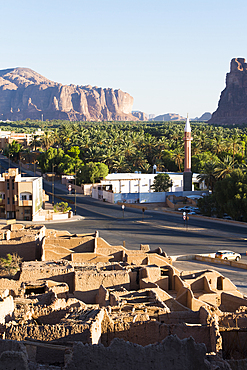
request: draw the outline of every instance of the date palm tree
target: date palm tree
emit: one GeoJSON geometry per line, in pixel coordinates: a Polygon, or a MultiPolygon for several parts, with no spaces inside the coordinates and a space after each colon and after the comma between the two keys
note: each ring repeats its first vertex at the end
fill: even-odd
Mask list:
{"type": "Polygon", "coordinates": [[[49,147],[53,144],[52,132],[48,131],[45,131],[43,135],[40,140],[43,147],[44,146],[46,150],[47,151],[49,147]]]}
{"type": "Polygon", "coordinates": [[[206,163],[205,164],[203,173],[198,175],[197,178],[199,181],[199,183],[205,182],[205,184],[209,190],[214,190],[214,186],[217,180],[215,173],[215,171],[217,167],[217,162],[213,161],[210,161],[206,163]]]}
{"type": "Polygon", "coordinates": [[[179,147],[175,149],[172,154],[172,158],[175,162],[175,163],[178,167],[179,168],[179,172],[181,172],[181,166],[183,162],[184,158],[184,154],[183,149],[182,147],[179,147]]]}
{"type": "Polygon", "coordinates": [[[223,159],[223,160],[219,162],[215,169],[215,176],[217,180],[221,180],[225,178],[227,174],[229,174],[234,170],[234,166],[235,162],[232,157],[228,156],[223,159]]]}

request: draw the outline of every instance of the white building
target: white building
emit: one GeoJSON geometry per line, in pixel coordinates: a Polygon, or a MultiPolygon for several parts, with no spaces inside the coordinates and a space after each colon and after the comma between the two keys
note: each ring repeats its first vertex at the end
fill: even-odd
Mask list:
{"type": "MultiPolygon", "coordinates": [[[[157,174],[126,173],[115,173],[105,176],[107,177],[98,184],[94,185],[92,191],[92,197],[96,199],[101,199],[115,204],[118,201],[123,201],[129,203],[161,202],[166,200],[166,193],[155,193],[151,186],[153,185],[154,179],[157,174]]],[[[169,192],[183,192],[183,173],[166,172],[172,181],[172,186],[169,190],[169,192]]],[[[198,174],[193,174],[192,182],[195,183],[199,182],[197,178],[198,174]]],[[[194,184],[191,190],[194,191],[194,184]]]]}

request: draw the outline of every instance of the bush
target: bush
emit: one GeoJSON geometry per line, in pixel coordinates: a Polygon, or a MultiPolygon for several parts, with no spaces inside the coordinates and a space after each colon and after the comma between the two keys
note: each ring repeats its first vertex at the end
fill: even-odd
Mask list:
{"type": "Polygon", "coordinates": [[[71,207],[68,207],[68,203],[66,202],[59,202],[61,203],[56,203],[54,206],[54,212],[61,212],[65,213],[70,211],[71,209],[71,207]]]}
{"type": "Polygon", "coordinates": [[[0,258],[0,274],[2,275],[13,276],[17,273],[16,272],[20,270],[20,266],[22,259],[21,257],[14,253],[15,254],[7,254],[6,258],[0,258]]]}

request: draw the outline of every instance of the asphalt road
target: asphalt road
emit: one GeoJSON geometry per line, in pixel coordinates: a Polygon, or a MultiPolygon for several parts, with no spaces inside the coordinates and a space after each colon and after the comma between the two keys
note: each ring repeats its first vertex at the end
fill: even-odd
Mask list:
{"type": "MultiPolygon", "coordinates": [[[[83,216],[84,220],[73,222],[66,222],[46,224],[46,228],[54,228],[58,230],[67,230],[72,233],[91,233],[98,230],[103,238],[112,245],[122,245],[124,240],[126,243],[126,247],[130,249],[139,249],[140,244],[149,244],[152,250],[160,246],[169,255],[193,254],[198,253],[210,253],[222,249],[229,249],[242,254],[242,261],[247,260],[246,254],[247,246],[247,226],[243,225],[235,225],[226,221],[219,222],[212,220],[207,220],[195,217],[190,217],[187,229],[183,222],[181,213],[176,215],[172,214],[153,211],[145,211],[144,216],[140,210],[125,208],[124,215],[121,206],[101,202],[81,195],[77,195],[77,214],[83,216]]],[[[215,266],[202,263],[185,261],[187,262],[176,262],[175,266],[183,270],[210,269],[216,269],[231,279],[234,283],[243,293],[247,294],[247,271],[225,267],[215,266]]],[[[74,195],[68,195],[55,187],[55,195],[61,195],[66,198],[74,200],[74,195]]],[[[52,185],[46,183],[44,186],[45,190],[52,192],[52,185]]],[[[7,163],[1,160],[1,164],[5,167],[7,163]]],[[[55,203],[61,200],[55,198],[55,203]]]]}
{"type": "MultiPolygon", "coordinates": [[[[85,217],[84,220],[71,223],[56,223],[56,229],[66,229],[72,233],[89,233],[99,229],[101,237],[105,238],[110,244],[121,244],[124,240],[128,248],[135,249],[139,249],[140,244],[149,244],[151,249],[160,247],[170,255],[185,254],[206,253],[215,252],[220,249],[230,249],[242,254],[244,258],[247,247],[247,226],[243,225],[235,225],[224,221],[218,222],[203,219],[191,216],[186,229],[180,213],[176,214],[163,213],[155,211],[145,211],[144,217],[141,210],[133,209],[125,207],[124,215],[120,205],[114,205],[103,202],[81,195],[77,195],[77,213],[85,217]]],[[[65,198],[74,200],[74,195],[62,194],[65,198]]],[[[45,185],[46,190],[51,191],[51,185],[45,185]]],[[[58,189],[55,194],[59,194],[58,189]]]]}
{"type": "MultiPolygon", "coordinates": [[[[222,249],[229,249],[237,252],[242,255],[242,262],[247,261],[246,253],[247,247],[247,226],[234,224],[224,221],[219,221],[207,220],[196,217],[190,217],[187,229],[184,224],[180,213],[176,215],[154,211],[145,211],[144,217],[141,210],[125,208],[124,215],[121,206],[106,203],[81,195],[77,195],[77,213],[83,216],[84,220],[68,223],[60,223],[45,225],[49,228],[54,228],[60,230],[67,230],[72,233],[89,233],[99,230],[100,236],[113,245],[122,245],[124,240],[126,243],[126,247],[130,249],[139,249],[140,244],[149,244],[152,250],[160,246],[169,256],[177,255],[201,253],[210,253],[222,249]]],[[[242,293],[247,295],[247,270],[240,269],[192,261],[182,261],[180,262],[175,262],[174,266],[181,270],[194,270],[215,269],[233,281],[233,282],[242,293]]],[[[69,195],[63,194],[65,198],[74,200],[74,195],[69,195]]],[[[47,190],[51,191],[51,185],[46,185],[47,190]]],[[[56,189],[57,194],[60,192],[56,189]]]]}

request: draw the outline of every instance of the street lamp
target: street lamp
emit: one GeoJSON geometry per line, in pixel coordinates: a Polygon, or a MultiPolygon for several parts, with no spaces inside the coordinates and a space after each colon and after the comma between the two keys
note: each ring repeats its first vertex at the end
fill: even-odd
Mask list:
{"type": "Polygon", "coordinates": [[[76,216],[76,166],[75,168],[75,212],[74,212],[76,216]]]}

